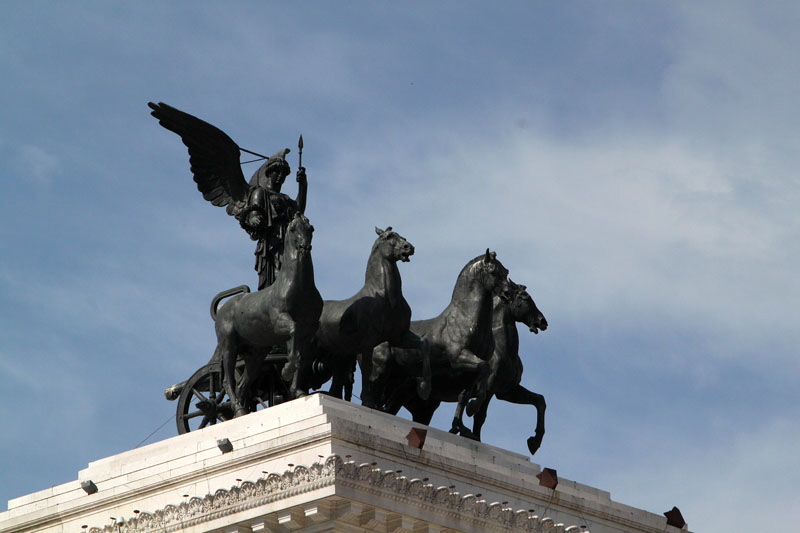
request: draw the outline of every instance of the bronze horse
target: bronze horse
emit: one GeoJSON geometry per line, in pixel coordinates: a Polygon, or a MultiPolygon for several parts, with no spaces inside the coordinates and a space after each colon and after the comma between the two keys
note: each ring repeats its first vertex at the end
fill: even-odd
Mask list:
{"type": "MultiPolygon", "coordinates": [[[[411,322],[411,330],[429,343],[431,366],[434,375],[447,376],[436,385],[441,389],[454,384],[459,388],[454,392],[459,402],[451,431],[472,438],[472,433],[462,424],[462,415],[465,405],[470,413],[477,411],[488,396],[490,366],[487,362],[493,352],[492,321],[493,295],[506,293],[508,286],[508,271],[487,248],[486,253],[470,261],[459,274],[449,305],[437,318],[411,322]]],[[[410,350],[384,343],[375,349],[373,355],[374,370],[382,391],[381,408],[395,415],[402,405],[419,405],[425,408],[411,410],[415,421],[427,424],[439,402],[434,399],[425,401],[412,393],[411,380],[400,377],[404,374],[409,378],[419,374],[420,353],[416,350],[410,350]]],[[[431,389],[438,397],[440,390],[431,389]]]]}
{"type": "MultiPolygon", "coordinates": [[[[427,353],[418,336],[409,331],[411,310],[402,293],[402,283],[397,261],[408,262],[415,248],[405,239],[387,226],[386,230],[375,228],[378,237],[373,244],[367,265],[364,286],[351,298],[344,300],[326,300],[323,306],[319,328],[314,338],[314,348],[317,359],[330,361],[333,372],[332,395],[350,400],[352,394],[353,374],[357,360],[362,372],[362,404],[369,407],[375,407],[371,376],[373,348],[380,343],[388,341],[398,346],[417,349],[427,353]]],[[[429,385],[429,381],[422,385],[423,389],[429,385]]]]}
{"type": "MultiPolygon", "coordinates": [[[[520,385],[523,367],[519,354],[519,336],[516,326],[516,321],[527,325],[530,331],[536,334],[547,329],[548,323],[523,285],[518,285],[509,280],[511,301],[496,295],[493,301],[493,352],[488,361],[490,368],[488,383],[490,396],[479,407],[475,414],[472,432],[462,431],[461,435],[480,440],[481,429],[485,420],[489,402],[492,396],[513,403],[534,405],[537,410],[537,421],[534,435],[526,441],[532,456],[539,449],[545,432],[545,400],[542,395],[530,391],[520,385]]],[[[413,420],[428,425],[434,413],[442,401],[451,402],[456,401],[464,388],[469,385],[469,376],[453,381],[452,376],[439,374],[433,376],[433,394],[427,402],[408,394],[414,380],[410,380],[392,393],[385,410],[393,414],[397,413],[402,406],[412,412],[413,420]]]]}
{"type": "Polygon", "coordinates": [[[288,362],[284,369],[284,378],[291,378],[291,395],[296,396],[308,391],[302,389],[307,380],[306,375],[311,360],[308,348],[312,337],[317,329],[322,308],[322,299],[314,283],[314,271],[310,252],[313,228],[306,217],[298,213],[287,226],[282,263],[274,283],[257,292],[234,296],[218,311],[215,326],[217,338],[217,346],[214,357],[221,358],[225,388],[233,404],[236,417],[247,413],[246,396],[249,384],[264,355],[271,347],[288,341],[288,362]],[[237,355],[245,359],[245,371],[237,387],[235,380],[235,370],[237,355]]]}
{"type": "Polygon", "coordinates": [[[523,371],[523,364],[519,355],[519,335],[516,324],[518,322],[526,325],[533,334],[547,330],[548,324],[544,316],[538,308],[524,285],[518,285],[510,281],[512,296],[510,303],[498,297],[494,300],[493,323],[494,351],[489,361],[490,366],[489,389],[491,394],[474,415],[473,432],[475,438],[480,441],[481,429],[486,419],[487,409],[492,396],[511,403],[533,405],[537,411],[537,420],[534,435],[528,438],[527,445],[531,455],[535,454],[541,445],[545,430],[545,417],[546,403],[543,395],[529,391],[520,384],[523,371]]]}

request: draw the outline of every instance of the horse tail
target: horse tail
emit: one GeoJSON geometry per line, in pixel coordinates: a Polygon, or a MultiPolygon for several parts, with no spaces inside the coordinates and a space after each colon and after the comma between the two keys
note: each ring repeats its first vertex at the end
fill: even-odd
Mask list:
{"type": "Polygon", "coordinates": [[[245,285],[240,285],[240,286],[228,289],[217,294],[212,300],[210,308],[211,319],[216,322],[216,319],[219,302],[224,299],[239,294],[251,293],[249,286],[245,285]]]}

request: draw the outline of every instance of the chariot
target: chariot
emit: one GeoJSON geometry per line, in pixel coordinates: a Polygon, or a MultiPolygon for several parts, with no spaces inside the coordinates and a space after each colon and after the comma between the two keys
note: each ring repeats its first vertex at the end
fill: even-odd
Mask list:
{"type": "MultiPolygon", "coordinates": [[[[175,419],[179,435],[234,418],[235,410],[232,402],[224,387],[222,363],[216,352],[209,362],[195,371],[187,380],[169,387],[164,391],[165,399],[177,402],[175,419]]],[[[289,384],[282,379],[281,373],[289,358],[285,346],[277,345],[256,358],[256,364],[249,371],[257,370],[251,377],[247,393],[243,401],[247,410],[251,412],[270,407],[291,399],[289,384]]],[[[210,312],[212,320],[216,321],[217,311],[222,301],[238,294],[247,294],[251,290],[246,284],[218,293],[212,301],[210,312]]],[[[311,367],[312,378],[321,385],[330,377],[326,364],[316,360],[311,367]]],[[[244,359],[238,359],[235,372],[237,384],[241,383],[243,374],[247,371],[244,359]]]]}

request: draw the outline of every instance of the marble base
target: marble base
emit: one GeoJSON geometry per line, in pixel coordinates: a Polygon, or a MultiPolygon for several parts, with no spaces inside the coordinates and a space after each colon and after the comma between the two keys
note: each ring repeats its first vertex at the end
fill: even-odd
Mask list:
{"type": "Polygon", "coordinates": [[[8,511],[0,514],[0,533],[22,532],[123,533],[187,531],[192,532],[325,531],[405,533],[519,531],[610,533],[614,532],[679,533],[678,529],[666,525],[665,517],[611,501],[609,493],[561,478],[556,489],[541,487],[536,476],[542,469],[524,456],[323,395],[317,394],[90,463],[78,476],[78,480],[9,501],[8,511]],[[411,447],[407,438],[412,427],[426,430],[423,448],[411,447]],[[234,449],[224,454],[216,442],[227,438],[234,449]],[[89,495],[80,485],[91,480],[98,492],[89,495]]]}

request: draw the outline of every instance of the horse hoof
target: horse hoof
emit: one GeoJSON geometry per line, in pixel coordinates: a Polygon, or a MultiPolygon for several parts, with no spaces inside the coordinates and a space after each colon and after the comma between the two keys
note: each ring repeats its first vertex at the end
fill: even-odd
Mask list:
{"type": "Polygon", "coordinates": [[[417,385],[417,392],[419,396],[422,400],[428,400],[430,396],[431,388],[431,384],[429,380],[419,379],[417,385]]]}
{"type": "Polygon", "coordinates": [[[465,427],[461,430],[460,434],[461,436],[472,440],[479,441],[478,437],[470,430],[465,427]]]}
{"type": "Polygon", "coordinates": [[[248,412],[245,408],[241,407],[240,407],[235,410],[234,417],[235,418],[248,414],[248,412]]]}
{"type": "Polygon", "coordinates": [[[540,448],[542,439],[540,437],[532,436],[527,441],[527,445],[531,455],[534,455],[538,450],[540,448]]]}

